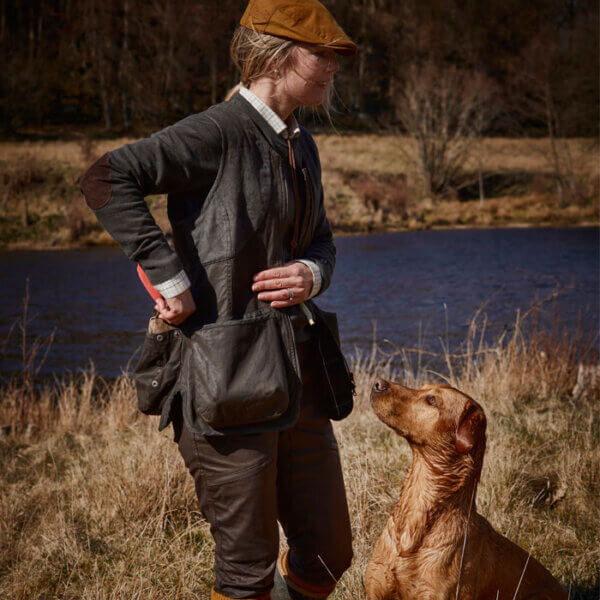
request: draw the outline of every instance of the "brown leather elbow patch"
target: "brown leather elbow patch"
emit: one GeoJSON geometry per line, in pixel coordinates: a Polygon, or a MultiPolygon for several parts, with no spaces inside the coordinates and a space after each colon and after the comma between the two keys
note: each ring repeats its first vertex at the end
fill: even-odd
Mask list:
{"type": "Polygon", "coordinates": [[[110,198],[112,187],[110,177],[110,171],[108,153],[105,153],[86,171],[81,181],[80,188],[86,200],[86,202],[91,209],[96,210],[106,205],[110,198]]]}

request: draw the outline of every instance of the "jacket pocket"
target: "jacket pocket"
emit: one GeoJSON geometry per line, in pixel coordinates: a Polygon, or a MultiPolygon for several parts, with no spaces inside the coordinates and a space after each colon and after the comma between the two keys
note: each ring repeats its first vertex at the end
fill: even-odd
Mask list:
{"type": "Polygon", "coordinates": [[[185,393],[188,394],[197,415],[213,428],[232,427],[275,419],[284,413],[290,402],[286,353],[282,337],[280,320],[275,314],[268,315],[207,325],[191,334],[187,348],[184,367],[185,377],[185,393]]]}
{"type": "Polygon", "coordinates": [[[174,392],[180,371],[181,363],[183,335],[179,329],[170,325],[156,317],[151,317],[139,360],[133,373],[137,394],[139,410],[145,414],[160,415],[167,399],[174,392]]]}

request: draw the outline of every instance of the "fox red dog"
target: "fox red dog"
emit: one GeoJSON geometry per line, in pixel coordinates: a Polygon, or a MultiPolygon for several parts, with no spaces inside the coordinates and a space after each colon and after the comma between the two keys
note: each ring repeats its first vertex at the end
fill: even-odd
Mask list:
{"type": "Polygon", "coordinates": [[[407,440],[412,450],[413,460],[402,487],[400,498],[375,547],[366,571],[365,582],[368,600],[542,600],[566,600],[567,596],[558,582],[543,566],[525,551],[497,532],[476,510],[476,490],[481,473],[486,441],[486,418],[480,404],[451,386],[435,385],[414,390],[379,378],[371,391],[372,406],[379,419],[407,440]]]}

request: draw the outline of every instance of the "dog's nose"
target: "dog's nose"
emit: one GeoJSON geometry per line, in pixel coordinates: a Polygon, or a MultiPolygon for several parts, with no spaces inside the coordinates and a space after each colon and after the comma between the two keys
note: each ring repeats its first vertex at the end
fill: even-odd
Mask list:
{"type": "Polygon", "coordinates": [[[374,389],[378,392],[383,392],[389,389],[389,382],[381,378],[379,378],[375,381],[374,385],[374,389]]]}

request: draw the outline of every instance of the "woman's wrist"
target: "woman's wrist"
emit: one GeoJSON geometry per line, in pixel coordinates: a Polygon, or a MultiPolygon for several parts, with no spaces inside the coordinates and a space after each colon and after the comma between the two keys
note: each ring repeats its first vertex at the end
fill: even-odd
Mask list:
{"type": "Polygon", "coordinates": [[[181,270],[178,274],[168,280],[154,286],[157,291],[165,298],[172,298],[182,293],[191,287],[190,281],[185,271],[181,270]]]}
{"type": "Polygon", "coordinates": [[[297,259],[295,262],[301,263],[305,265],[309,268],[312,275],[313,281],[311,289],[308,294],[307,299],[309,299],[317,295],[321,288],[322,278],[321,271],[319,266],[316,262],[309,259],[297,259]]]}

